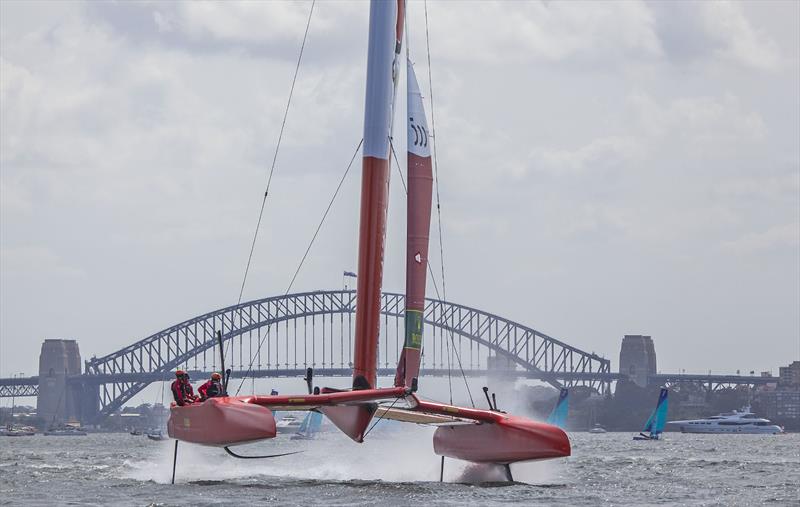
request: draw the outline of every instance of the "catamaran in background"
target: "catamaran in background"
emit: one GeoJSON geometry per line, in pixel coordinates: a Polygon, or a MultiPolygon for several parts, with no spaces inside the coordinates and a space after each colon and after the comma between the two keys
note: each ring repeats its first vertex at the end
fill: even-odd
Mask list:
{"type": "Polygon", "coordinates": [[[569,390],[566,388],[561,388],[556,404],[546,420],[547,423],[565,429],[569,408],[569,390]]]}
{"type": "Polygon", "coordinates": [[[305,416],[297,432],[290,438],[293,440],[309,440],[314,439],[321,429],[322,423],[322,416],[319,412],[310,411],[305,416]]]}
{"type": "Polygon", "coordinates": [[[661,388],[656,406],[646,422],[644,428],[640,434],[633,437],[634,440],[659,440],[665,426],[668,408],[668,396],[669,390],[666,388],[661,388]]]}
{"type": "Polygon", "coordinates": [[[746,406],[740,411],[734,410],[730,413],[724,413],[702,419],[675,421],[669,421],[668,424],[678,428],[683,433],[709,433],[740,434],[779,434],[784,432],[783,428],[774,424],[769,420],[759,417],[751,411],[750,406],[746,406]]]}
{"type": "Polygon", "coordinates": [[[223,447],[231,456],[248,458],[232,452],[230,446],[276,437],[275,410],[307,410],[322,413],[340,430],[356,442],[362,443],[374,418],[437,426],[433,439],[434,452],[442,457],[504,466],[507,478],[513,481],[509,464],[569,456],[572,450],[566,433],[557,426],[505,413],[490,401],[488,409],[458,406],[426,400],[418,394],[432,198],[431,136],[415,72],[406,52],[407,98],[407,212],[405,340],[392,387],[377,387],[377,357],[380,327],[380,307],[387,217],[390,150],[396,93],[402,56],[406,4],[404,0],[388,1],[373,0],[370,5],[360,216],[356,318],[353,363],[352,390],[312,387],[311,371],[306,379],[310,394],[233,396],[211,398],[202,403],[172,407],[168,427],[169,436],[181,441],[223,447]]]}

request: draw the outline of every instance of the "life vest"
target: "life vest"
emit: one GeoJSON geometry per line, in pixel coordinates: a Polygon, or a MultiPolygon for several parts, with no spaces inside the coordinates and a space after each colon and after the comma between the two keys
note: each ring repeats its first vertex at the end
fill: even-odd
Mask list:
{"type": "Polygon", "coordinates": [[[206,382],[198,388],[198,392],[203,400],[204,399],[221,396],[222,394],[222,387],[220,383],[212,379],[206,382]]]}

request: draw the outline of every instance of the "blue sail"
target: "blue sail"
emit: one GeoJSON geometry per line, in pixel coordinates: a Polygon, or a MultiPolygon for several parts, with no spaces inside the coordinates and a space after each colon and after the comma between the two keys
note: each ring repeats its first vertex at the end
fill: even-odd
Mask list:
{"type": "Polygon", "coordinates": [[[546,421],[549,424],[557,426],[563,429],[565,426],[568,414],[568,389],[562,387],[557,403],[549,415],[546,421]]]}
{"type": "Polygon", "coordinates": [[[291,439],[310,439],[314,438],[315,434],[320,430],[322,422],[322,414],[314,411],[310,411],[306,415],[301,423],[297,433],[291,439]]]}
{"type": "Polygon", "coordinates": [[[321,413],[315,412],[309,412],[310,419],[308,429],[309,436],[313,436],[320,430],[322,422],[323,417],[321,413]]]}
{"type": "Polygon", "coordinates": [[[655,408],[646,422],[644,427],[643,432],[649,432],[651,437],[658,438],[658,435],[663,432],[666,422],[668,406],[668,388],[662,388],[660,392],[657,404],[655,408]]]}

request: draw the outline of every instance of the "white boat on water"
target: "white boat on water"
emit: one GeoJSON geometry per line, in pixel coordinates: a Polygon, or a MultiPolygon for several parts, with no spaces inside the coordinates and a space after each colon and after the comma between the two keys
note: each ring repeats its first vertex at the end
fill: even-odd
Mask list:
{"type": "Polygon", "coordinates": [[[607,433],[607,430],[604,428],[598,423],[596,423],[593,428],[589,429],[588,432],[594,434],[598,434],[607,433]]]}
{"type": "Polygon", "coordinates": [[[25,436],[34,436],[36,431],[35,428],[28,426],[13,426],[12,424],[8,424],[5,428],[0,428],[0,436],[16,437],[25,436]]]}
{"type": "Polygon", "coordinates": [[[751,411],[748,405],[740,411],[734,410],[730,413],[724,413],[701,419],[677,421],[670,421],[666,424],[676,427],[683,433],[717,433],[756,434],[776,434],[783,433],[783,428],[774,424],[769,420],[759,417],[751,411]]]}
{"type": "Polygon", "coordinates": [[[280,420],[276,422],[276,429],[278,433],[296,433],[301,429],[302,421],[295,416],[290,414],[286,415],[280,420]]]}

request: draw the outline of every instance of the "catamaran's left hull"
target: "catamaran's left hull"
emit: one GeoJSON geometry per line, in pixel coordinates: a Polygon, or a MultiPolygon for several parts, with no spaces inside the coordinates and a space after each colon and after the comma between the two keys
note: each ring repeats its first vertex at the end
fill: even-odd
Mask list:
{"type": "Polygon", "coordinates": [[[167,428],[169,436],[182,441],[211,446],[227,446],[274,438],[276,434],[276,424],[273,414],[268,408],[248,402],[251,397],[229,397],[225,398],[211,398],[203,402],[184,406],[172,406],[167,428]]]}

